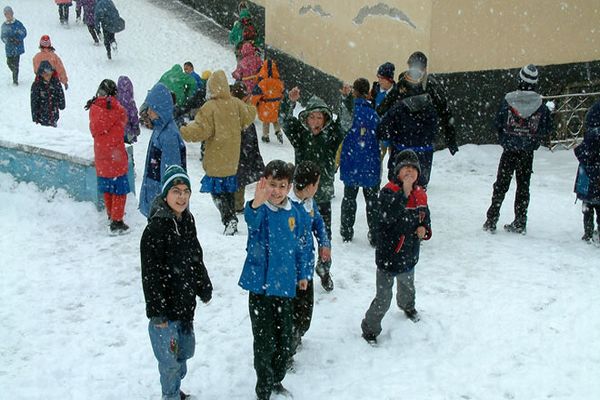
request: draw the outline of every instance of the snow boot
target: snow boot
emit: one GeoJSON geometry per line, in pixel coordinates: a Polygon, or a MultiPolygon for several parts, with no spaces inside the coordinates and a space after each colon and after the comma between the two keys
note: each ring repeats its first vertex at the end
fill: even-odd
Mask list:
{"type": "Polygon", "coordinates": [[[414,309],[410,309],[412,310],[404,310],[404,313],[406,317],[414,323],[417,323],[419,320],[420,322],[420,316],[416,310],[414,309]]]}
{"type": "Polygon", "coordinates": [[[504,225],[504,230],[508,232],[526,235],[526,229],[525,225],[520,224],[514,221],[510,224],[508,224],[504,225]]]}
{"type": "Polygon", "coordinates": [[[126,232],[129,228],[128,224],[127,226],[123,221],[117,221],[113,220],[110,225],[110,229],[111,233],[117,234],[121,234],[126,232]]]}
{"type": "Polygon", "coordinates": [[[286,397],[291,397],[291,393],[283,386],[281,382],[280,382],[273,384],[273,392],[276,394],[286,397]]]}
{"type": "Polygon", "coordinates": [[[322,286],[325,291],[330,292],[334,289],[334,285],[333,281],[329,272],[327,271],[321,276],[320,277],[322,286]]]}
{"type": "Polygon", "coordinates": [[[237,226],[237,221],[235,220],[230,220],[226,225],[223,234],[227,236],[231,236],[235,235],[238,231],[237,226]]]}
{"type": "Polygon", "coordinates": [[[270,140],[269,136],[262,136],[261,138],[262,142],[267,143],[271,142],[270,141],[270,140]]]}
{"type": "Polygon", "coordinates": [[[180,389],[179,395],[180,393],[180,400],[189,400],[193,397],[190,395],[186,394],[182,391],[180,389]]]}
{"type": "Polygon", "coordinates": [[[283,135],[281,131],[276,131],[275,134],[277,139],[280,144],[283,144],[284,140],[283,142],[283,135]]]}
{"type": "Polygon", "coordinates": [[[496,223],[488,219],[487,219],[483,225],[482,229],[491,233],[496,233],[496,223]]]}
{"type": "Polygon", "coordinates": [[[365,341],[371,345],[377,344],[377,339],[376,335],[372,334],[363,333],[362,336],[362,337],[365,341]]]}

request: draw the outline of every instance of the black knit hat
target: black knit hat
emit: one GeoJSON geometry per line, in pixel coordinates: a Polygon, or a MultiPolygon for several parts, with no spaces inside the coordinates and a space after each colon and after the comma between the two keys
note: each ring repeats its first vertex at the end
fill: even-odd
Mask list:
{"type": "Polygon", "coordinates": [[[115,82],[109,79],[104,79],[100,84],[97,91],[96,96],[116,96],[117,94],[117,86],[115,82]]]}
{"type": "Polygon", "coordinates": [[[391,62],[387,62],[378,67],[377,76],[383,78],[393,82],[394,80],[395,69],[395,65],[391,62]]]}
{"type": "Polygon", "coordinates": [[[411,166],[417,169],[420,176],[421,170],[419,160],[417,154],[413,150],[407,149],[397,154],[394,159],[394,176],[397,177],[399,172],[402,167],[407,166],[411,166]]]}

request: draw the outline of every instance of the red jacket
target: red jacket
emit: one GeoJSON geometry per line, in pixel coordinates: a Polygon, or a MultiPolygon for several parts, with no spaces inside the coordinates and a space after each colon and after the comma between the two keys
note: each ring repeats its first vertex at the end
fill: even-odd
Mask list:
{"type": "Polygon", "coordinates": [[[107,178],[112,178],[125,175],[128,171],[128,159],[124,143],[124,131],[127,120],[127,115],[125,110],[120,104],[116,98],[111,96],[103,96],[96,99],[90,108],[89,114],[90,120],[90,129],[94,142],[94,151],[97,176],[107,178]],[[107,107],[110,101],[110,108],[107,107]]]}

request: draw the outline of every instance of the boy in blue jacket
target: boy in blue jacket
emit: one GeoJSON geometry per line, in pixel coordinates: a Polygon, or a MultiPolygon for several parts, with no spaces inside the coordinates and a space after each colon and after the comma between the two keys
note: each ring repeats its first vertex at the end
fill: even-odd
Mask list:
{"type": "Polygon", "coordinates": [[[310,273],[309,265],[306,254],[306,219],[288,198],[294,169],[292,165],[279,160],[273,160],[265,168],[264,174],[257,185],[254,199],[246,204],[244,213],[248,228],[247,255],[238,285],[249,292],[249,312],[254,340],[254,367],[258,378],[255,389],[258,400],[268,400],[272,393],[287,393],[281,382],[284,378],[292,344],[293,302],[297,287],[301,290],[306,290],[310,273]]]}
{"type": "Polygon", "coordinates": [[[18,85],[19,63],[21,54],[25,53],[24,44],[24,40],[27,34],[26,29],[21,22],[14,18],[14,14],[13,10],[10,6],[6,6],[3,11],[6,20],[1,27],[1,34],[0,38],[5,45],[5,51],[7,60],[7,64],[12,73],[13,81],[14,86],[18,85]]]}
{"type": "Polygon", "coordinates": [[[301,344],[301,339],[308,330],[311,323],[314,304],[313,266],[315,261],[313,235],[317,238],[319,258],[323,262],[329,262],[331,258],[331,245],[323,218],[319,212],[314,196],[319,186],[321,171],[318,165],[309,161],[304,161],[297,166],[294,175],[294,186],[289,196],[293,204],[305,215],[307,223],[306,242],[305,252],[309,258],[310,275],[306,291],[297,289],[296,296],[293,301],[293,340],[292,355],[295,354],[297,347],[301,344]]]}
{"type": "Polygon", "coordinates": [[[419,320],[415,305],[414,268],[418,262],[421,240],[428,240],[431,236],[431,226],[426,191],[416,184],[421,172],[418,156],[411,150],[402,150],[394,161],[394,178],[381,190],[379,195],[376,243],[376,295],[366,313],[361,325],[363,338],[370,343],[375,342],[382,329],[381,322],[390,306],[394,281],[398,284],[396,299],[398,307],[403,310],[406,316],[414,322],[419,320]]]}

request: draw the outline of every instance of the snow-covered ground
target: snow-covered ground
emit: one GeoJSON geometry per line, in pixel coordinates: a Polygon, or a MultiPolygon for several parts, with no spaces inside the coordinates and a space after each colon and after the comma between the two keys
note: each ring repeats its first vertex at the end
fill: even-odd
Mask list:
{"type": "MultiPolygon", "coordinates": [[[[313,323],[296,358],[296,370],[283,381],[296,399],[565,399],[580,400],[600,398],[600,317],[599,264],[600,247],[581,243],[582,217],[571,190],[577,164],[571,151],[536,152],[527,236],[481,231],[500,154],[500,147],[465,145],[454,158],[445,151],[436,153],[429,195],[434,236],[424,244],[416,271],[417,305],[423,319],[415,325],[393,307],[385,318],[378,347],[369,346],[360,338],[360,322],[374,294],[374,251],[368,246],[364,211],[361,200],[354,242],[343,245],[338,234],[342,184],[337,180],[334,202],[333,273],[336,289],[327,294],[317,285],[313,323]]],[[[145,224],[132,195],[128,198],[126,221],[132,228],[127,236],[109,237],[105,216],[90,203],[74,202],[61,191],[40,192],[34,185],[15,182],[10,175],[0,174],[0,399],[160,399],[159,375],[149,342],[140,277],[139,240],[145,224]]],[[[50,134],[92,144],[84,105],[102,79],[128,75],[134,83],[138,105],[161,74],[175,64],[190,60],[200,69],[234,68],[233,52],[214,43],[143,0],[115,1],[127,23],[127,31],[117,35],[120,50],[112,62],[107,61],[102,47],[93,47],[85,26],[72,24],[69,30],[60,27],[54,1],[10,0],[16,15],[30,31],[21,63],[21,85],[13,88],[7,67],[0,67],[0,139],[44,141],[50,134]],[[29,117],[29,87],[33,79],[31,63],[40,35],[49,34],[71,77],[66,109],[56,129],[33,127],[29,117]]],[[[197,193],[202,175],[197,144],[188,145],[188,161],[194,192],[191,202],[206,263],[215,287],[212,303],[198,306],[195,323],[197,347],[182,388],[202,399],[253,399],[252,339],[245,292],[236,285],[245,255],[246,231],[242,222],[240,236],[224,237],[217,210],[207,195],[197,193]]],[[[265,159],[294,160],[290,145],[260,144],[265,159]]],[[[149,132],[144,130],[135,151],[138,192],[149,132]]],[[[512,221],[512,188],[503,207],[500,224],[512,221]]]]}

